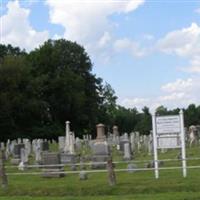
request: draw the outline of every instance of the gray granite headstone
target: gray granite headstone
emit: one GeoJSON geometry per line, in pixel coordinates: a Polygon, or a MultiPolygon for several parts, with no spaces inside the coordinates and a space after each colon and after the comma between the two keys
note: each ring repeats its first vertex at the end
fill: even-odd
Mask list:
{"type": "Polygon", "coordinates": [[[26,147],[25,146],[24,144],[14,144],[13,151],[13,158],[11,160],[11,164],[18,165],[20,163],[21,149],[26,147]]]}
{"type": "Polygon", "coordinates": [[[44,141],[42,142],[41,143],[41,151],[48,151],[49,149],[49,145],[48,141],[44,141]]]}
{"type": "Polygon", "coordinates": [[[124,146],[124,158],[123,156],[124,160],[131,160],[131,150],[130,143],[125,143],[124,146]]]}
{"type": "Polygon", "coordinates": [[[137,165],[131,163],[127,165],[127,169],[129,173],[131,173],[135,172],[138,167],[137,166],[137,165]]]}
{"type": "Polygon", "coordinates": [[[105,134],[105,126],[103,124],[99,124],[95,127],[97,127],[97,136],[96,141],[93,146],[92,151],[93,151],[92,162],[92,166],[90,166],[94,169],[101,168],[106,168],[106,163],[110,155],[110,151],[109,146],[105,139],[106,139],[105,134]]]}
{"type": "Polygon", "coordinates": [[[52,153],[48,152],[43,152],[42,155],[42,163],[44,166],[44,172],[42,176],[43,177],[48,177],[46,178],[55,177],[63,177],[64,175],[63,171],[63,167],[59,166],[60,164],[60,154],[58,153],[50,152],[52,153]]]}
{"type": "Polygon", "coordinates": [[[82,180],[87,180],[88,179],[88,175],[85,171],[81,171],[79,174],[79,179],[82,180]]]}

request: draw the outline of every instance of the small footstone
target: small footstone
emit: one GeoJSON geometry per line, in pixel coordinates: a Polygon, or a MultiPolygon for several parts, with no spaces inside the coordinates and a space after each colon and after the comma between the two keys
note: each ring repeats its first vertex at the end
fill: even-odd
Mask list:
{"type": "Polygon", "coordinates": [[[134,173],[136,171],[137,167],[135,164],[128,164],[127,167],[128,172],[130,173],[134,173]]]}
{"type": "Polygon", "coordinates": [[[81,171],[79,174],[79,179],[82,180],[87,180],[88,178],[87,173],[85,171],[81,171]]]}

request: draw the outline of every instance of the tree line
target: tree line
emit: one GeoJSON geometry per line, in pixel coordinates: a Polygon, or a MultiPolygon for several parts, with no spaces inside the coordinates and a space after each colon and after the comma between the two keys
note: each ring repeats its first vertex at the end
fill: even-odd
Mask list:
{"type": "MultiPolygon", "coordinates": [[[[96,129],[95,125],[98,123],[105,123],[107,131],[112,131],[112,126],[116,124],[119,128],[120,132],[125,132],[138,131],[142,134],[148,134],[151,129],[151,115],[148,107],[144,107],[140,113],[136,108],[128,109],[116,104],[117,97],[111,86],[99,77],[92,73],[92,63],[87,53],[84,48],[75,42],[59,39],[61,40],[49,40],[31,52],[27,52],[11,45],[6,45],[0,44],[0,140],[12,139],[20,137],[31,138],[56,138],[60,135],[64,135],[65,125],[65,121],[69,120],[71,123],[71,129],[74,130],[76,135],[80,137],[85,134],[91,134],[94,138],[96,134],[96,129]]],[[[199,124],[200,114],[200,106],[196,107],[193,103],[185,110],[185,117],[186,125],[199,124]]],[[[164,106],[157,107],[157,114],[177,114],[180,109],[168,110],[164,106]]]]}

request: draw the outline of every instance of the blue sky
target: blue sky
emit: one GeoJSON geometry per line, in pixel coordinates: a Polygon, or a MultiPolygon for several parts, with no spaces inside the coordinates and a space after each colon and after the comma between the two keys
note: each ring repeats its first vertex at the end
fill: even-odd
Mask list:
{"type": "Polygon", "coordinates": [[[37,47],[49,38],[55,39],[64,38],[74,41],[76,41],[85,47],[93,62],[93,73],[102,78],[112,86],[118,97],[118,103],[127,107],[136,107],[140,109],[145,105],[149,106],[153,111],[158,105],[163,105],[169,108],[180,107],[185,107],[191,103],[200,104],[200,37],[200,1],[184,1],[178,0],[174,1],[128,0],[53,0],[32,0],[28,1],[23,0],[17,1],[5,0],[1,0],[0,14],[1,18],[1,43],[7,44],[10,43],[25,49],[29,51],[37,47]]]}

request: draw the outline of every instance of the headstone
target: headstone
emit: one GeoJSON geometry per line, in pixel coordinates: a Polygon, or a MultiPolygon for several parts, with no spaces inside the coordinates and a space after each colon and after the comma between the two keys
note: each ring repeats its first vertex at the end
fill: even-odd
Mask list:
{"type": "Polygon", "coordinates": [[[41,144],[41,151],[48,151],[49,149],[49,145],[48,141],[45,141],[41,142],[40,146],[41,144]]]}
{"type": "Polygon", "coordinates": [[[99,168],[106,168],[107,161],[110,155],[110,151],[108,143],[104,140],[106,139],[105,134],[105,126],[103,124],[99,124],[96,126],[97,130],[97,135],[96,142],[95,142],[92,150],[93,154],[92,159],[92,166],[90,166],[94,169],[99,168]]]}
{"type": "Polygon", "coordinates": [[[127,169],[129,173],[131,173],[135,172],[138,167],[137,166],[137,165],[130,163],[127,165],[127,169]]]}
{"type": "Polygon", "coordinates": [[[13,158],[11,160],[11,164],[18,165],[20,162],[21,149],[26,147],[25,146],[24,144],[14,144],[13,153],[13,158]]]}
{"type": "Polygon", "coordinates": [[[80,139],[77,137],[75,141],[75,149],[78,151],[80,151],[82,147],[82,143],[80,139]]]}
{"type": "Polygon", "coordinates": [[[114,125],[113,128],[113,135],[118,136],[119,136],[118,126],[114,125]]]}
{"type": "Polygon", "coordinates": [[[130,143],[129,138],[127,133],[126,133],[121,137],[120,142],[120,150],[124,152],[124,144],[126,143],[130,143]]]}
{"type": "Polygon", "coordinates": [[[106,137],[105,136],[105,126],[103,124],[99,124],[96,126],[97,130],[97,136],[96,140],[100,141],[104,141],[106,137]]]}
{"type": "Polygon", "coordinates": [[[36,164],[41,164],[42,159],[41,155],[41,151],[39,146],[37,146],[35,150],[35,160],[36,164]]]}
{"type": "Polygon", "coordinates": [[[59,166],[61,164],[60,161],[60,154],[58,153],[43,152],[42,155],[42,165],[44,165],[44,168],[43,172],[42,177],[48,178],[55,177],[63,177],[64,175],[63,171],[63,167],[59,166]]]}
{"type": "Polygon", "coordinates": [[[152,131],[150,135],[149,134],[148,148],[148,155],[152,155],[153,153],[153,142],[152,131]]]}
{"type": "Polygon", "coordinates": [[[124,160],[131,160],[131,152],[130,143],[125,143],[124,146],[124,158],[123,156],[124,160]]]}
{"type": "Polygon", "coordinates": [[[29,139],[27,139],[24,141],[26,152],[27,150],[28,157],[31,153],[31,141],[30,143],[29,139]]]}
{"type": "Polygon", "coordinates": [[[88,178],[88,174],[84,171],[80,171],[79,175],[79,179],[82,180],[87,180],[88,178]]]}
{"type": "Polygon", "coordinates": [[[4,142],[1,142],[0,146],[2,147],[0,148],[1,150],[5,150],[5,146],[4,142]]]}
{"type": "Polygon", "coordinates": [[[65,137],[63,136],[59,136],[58,139],[59,147],[59,151],[62,152],[64,151],[65,143],[65,137]]]}
{"type": "Polygon", "coordinates": [[[25,150],[27,149],[21,148],[20,156],[21,162],[25,163],[23,164],[28,163],[28,152],[25,150]]]}
{"type": "Polygon", "coordinates": [[[18,144],[22,144],[22,139],[20,138],[18,138],[17,141],[18,144]]]}
{"type": "Polygon", "coordinates": [[[70,149],[70,122],[68,121],[66,121],[66,131],[65,142],[64,151],[65,153],[69,153],[70,149]]]}
{"type": "Polygon", "coordinates": [[[64,152],[60,154],[61,158],[61,163],[64,164],[75,163],[77,161],[77,157],[75,153],[75,137],[74,133],[70,131],[70,123],[68,120],[66,123],[66,132],[65,141],[64,152]]]}

